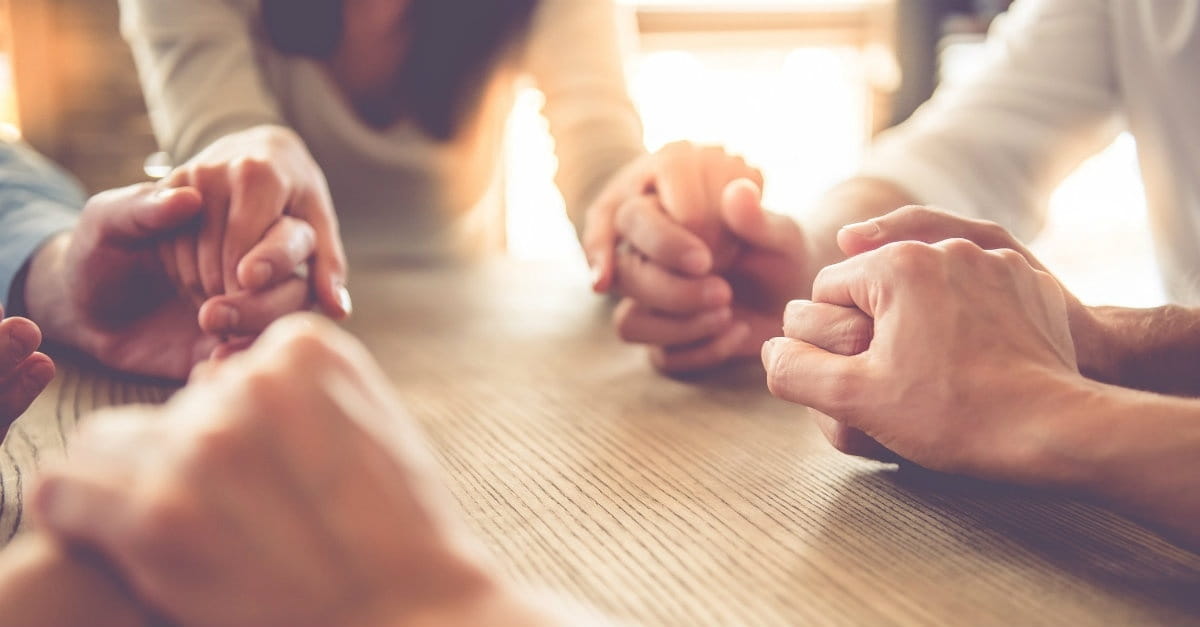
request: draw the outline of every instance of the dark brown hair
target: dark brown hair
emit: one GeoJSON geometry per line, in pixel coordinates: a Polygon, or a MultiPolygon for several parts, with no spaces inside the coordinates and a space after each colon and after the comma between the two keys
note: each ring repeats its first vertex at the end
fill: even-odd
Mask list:
{"type": "MultiPolygon", "coordinates": [[[[452,137],[477,104],[488,77],[502,58],[523,40],[539,0],[409,0],[404,21],[408,45],[404,62],[394,82],[394,97],[403,107],[404,113],[432,137],[445,140],[452,137]]],[[[262,24],[270,41],[281,53],[327,59],[336,51],[342,37],[344,0],[262,0],[262,24]]]]}

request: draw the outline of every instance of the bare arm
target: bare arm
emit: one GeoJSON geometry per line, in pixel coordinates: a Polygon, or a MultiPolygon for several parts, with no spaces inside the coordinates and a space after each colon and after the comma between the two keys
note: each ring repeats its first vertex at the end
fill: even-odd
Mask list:
{"type": "Polygon", "coordinates": [[[1190,547],[1200,548],[1200,402],[1075,379],[1066,385],[1057,405],[1048,407],[1043,420],[1059,426],[1058,434],[1061,438],[1055,447],[1057,454],[1071,457],[1052,463],[1064,463],[1066,487],[1078,489],[1133,515],[1153,522],[1190,547]]]}
{"type": "Polygon", "coordinates": [[[584,210],[621,168],[644,153],[641,121],[626,89],[620,46],[618,13],[611,0],[545,0],[538,11],[531,35],[527,63],[538,87],[545,95],[544,113],[555,140],[555,151],[559,164],[555,180],[565,199],[569,216],[582,234],[584,210]]]}
{"type": "Polygon", "coordinates": [[[1200,309],[1170,305],[1151,309],[1137,309],[1113,307],[1090,307],[1095,323],[1096,333],[1101,336],[1102,356],[1105,367],[1097,378],[1120,386],[1181,396],[1200,396],[1200,309]]]}

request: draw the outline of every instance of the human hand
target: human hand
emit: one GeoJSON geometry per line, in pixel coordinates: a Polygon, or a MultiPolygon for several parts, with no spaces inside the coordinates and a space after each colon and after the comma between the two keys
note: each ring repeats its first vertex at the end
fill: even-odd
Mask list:
{"type": "MultiPolygon", "coordinates": [[[[191,187],[157,191],[152,184],[143,184],[100,193],[89,200],[74,231],[51,238],[32,258],[25,288],[25,303],[31,319],[38,321],[47,338],[79,348],[106,365],[126,372],[183,380],[194,365],[210,355],[222,339],[201,329],[194,303],[180,296],[171,280],[176,276],[169,264],[163,264],[156,251],[158,243],[193,228],[202,208],[199,195],[191,187]]],[[[238,313],[238,329],[249,336],[258,333],[273,319],[304,306],[309,298],[308,282],[294,277],[264,291],[222,296],[206,305],[199,318],[224,315],[227,308],[238,313]]]]}
{"type": "MultiPolygon", "coordinates": [[[[164,407],[111,409],[85,420],[64,465],[47,471],[31,499],[39,525],[58,537],[102,553],[124,574],[137,597],[176,624],[226,626],[393,625],[423,617],[489,612],[509,598],[485,563],[478,546],[456,514],[452,498],[439,481],[437,464],[365,348],[321,317],[300,314],[283,319],[268,329],[252,348],[218,364],[206,364],[189,385],[164,407]]],[[[510,624],[481,615],[457,624],[510,624]]]]}
{"type": "Polygon", "coordinates": [[[599,293],[607,293],[613,286],[618,269],[618,245],[625,241],[666,269],[694,277],[709,273],[716,266],[726,265],[736,243],[723,227],[718,211],[726,186],[737,179],[750,179],[761,189],[763,182],[761,171],[748,165],[743,158],[729,154],[719,147],[704,147],[681,141],[668,144],[657,152],[637,158],[618,173],[587,210],[582,243],[593,274],[593,288],[599,293]]]}
{"type": "Polygon", "coordinates": [[[37,351],[42,338],[39,328],[28,319],[16,317],[4,319],[4,310],[0,305],[0,442],[11,425],[29,406],[54,377],[56,368],[50,358],[37,351]]]}
{"type": "MultiPolygon", "coordinates": [[[[986,250],[1008,249],[1020,253],[1034,269],[1047,272],[1046,267],[1014,236],[1001,226],[993,222],[966,218],[939,210],[920,206],[906,206],[878,218],[844,227],[837,234],[837,244],[848,257],[878,248],[889,243],[903,241],[915,241],[934,243],[953,238],[968,239],[986,250]]],[[[1111,348],[1102,323],[1098,320],[1094,309],[1085,305],[1059,282],[1066,304],[1079,370],[1090,377],[1108,381],[1117,379],[1111,348]]]]}
{"type": "Polygon", "coordinates": [[[334,209],[323,174],[300,139],[291,129],[266,124],[222,137],[177,169],[162,182],[169,187],[189,186],[200,191],[204,205],[199,232],[185,232],[159,245],[159,255],[178,271],[177,282],[198,306],[215,296],[235,294],[243,290],[264,291],[290,280],[297,262],[289,252],[303,246],[315,247],[310,275],[317,302],[328,315],[341,320],[350,314],[352,307],[346,284],[347,267],[334,209]],[[306,231],[280,220],[288,216],[309,225],[306,231]]]}
{"type": "Polygon", "coordinates": [[[679,244],[667,244],[667,234],[677,233],[677,243],[698,240],[689,232],[678,232],[676,223],[651,200],[627,204],[620,215],[626,240],[618,256],[615,289],[624,296],[613,314],[618,335],[627,341],[649,345],[651,362],[664,372],[689,372],[713,367],[731,359],[756,355],[762,342],[777,333],[783,309],[788,300],[807,294],[814,270],[808,265],[806,237],[793,219],[762,210],[759,189],[753,181],[741,179],[725,185],[716,217],[734,244],[706,274],[687,275],[667,264],[678,258],[679,244]]]}
{"type": "Polygon", "coordinates": [[[1057,396],[1063,381],[1079,378],[1064,298],[1056,279],[1032,266],[1022,254],[1006,249],[987,251],[965,239],[949,239],[933,245],[909,241],[889,244],[821,270],[813,286],[812,303],[801,301],[788,305],[784,336],[763,344],[762,356],[772,394],[811,407],[864,434],[889,451],[928,468],[986,478],[1034,482],[1045,467],[1053,423],[1038,404],[1057,396]],[[843,352],[866,349],[849,357],[821,349],[839,324],[857,338],[843,352]],[[874,322],[869,339],[857,319],[864,313],[874,322]]]}

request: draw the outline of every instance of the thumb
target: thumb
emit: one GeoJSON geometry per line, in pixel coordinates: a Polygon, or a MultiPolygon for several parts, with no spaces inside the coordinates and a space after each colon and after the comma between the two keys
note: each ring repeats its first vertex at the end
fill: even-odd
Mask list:
{"type": "Polygon", "coordinates": [[[187,187],[167,189],[158,189],[150,184],[142,184],[107,191],[96,195],[89,201],[84,211],[85,217],[96,221],[101,238],[126,243],[143,243],[147,240],[158,239],[183,227],[200,214],[202,209],[201,197],[197,190],[187,187]]]}
{"type": "Polygon", "coordinates": [[[768,388],[771,394],[781,399],[813,408],[833,418],[842,420],[857,413],[852,404],[865,397],[860,386],[867,380],[863,355],[845,356],[830,352],[804,341],[778,337],[764,342],[761,358],[766,371],[768,388]]]}
{"type": "Polygon", "coordinates": [[[861,254],[897,241],[917,241],[932,244],[955,238],[967,239],[987,250],[1006,248],[1015,250],[1025,256],[1036,269],[1045,269],[1017,238],[995,223],[968,218],[929,207],[910,205],[869,220],[844,226],[837,234],[838,247],[849,257],[861,254]]]}
{"type": "Polygon", "coordinates": [[[761,199],[761,187],[751,180],[745,178],[732,181],[723,189],[721,207],[722,218],[727,228],[737,237],[750,245],[776,251],[786,251],[801,245],[802,235],[799,225],[786,216],[769,212],[763,209],[761,199]]]}

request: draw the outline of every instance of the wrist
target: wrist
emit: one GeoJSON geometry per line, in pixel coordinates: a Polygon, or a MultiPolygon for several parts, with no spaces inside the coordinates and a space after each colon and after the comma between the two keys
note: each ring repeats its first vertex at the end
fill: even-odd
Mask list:
{"type": "Polygon", "coordinates": [[[53,237],[38,249],[30,259],[23,289],[25,314],[40,327],[44,337],[54,342],[84,348],[82,339],[79,335],[80,325],[73,319],[74,303],[70,296],[66,267],[66,257],[71,245],[72,237],[71,233],[63,233],[53,237]]]}
{"type": "Polygon", "coordinates": [[[1027,428],[1010,430],[1011,436],[1021,440],[1022,454],[1013,456],[1012,471],[1019,475],[1018,481],[1027,485],[1072,491],[1090,491],[1095,481],[1098,466],[1103,464],[1107,434],[1096,428],[1096,417],[1105,413],[1116,388],[1075,374],[1057,372],[1045,377],[1043,386],[1035,393],[1033,406],[1025,412],[1027,428]]]}
{"type": "Polygon", "coordinates": [[[1113,314],[1119,309],[1110,307],[1091,307],[1080,305],[1069,310],[1069,322],[1073,341],[1075,345],[1078,366],[1081,374],[1093,380],[1105,383],[1119,384],[1121,379],[1121,364],[1124,359],[1125,345],[1121,342],[1123,334],[1121,329],[1125,326],[1119,316],[1113,314]]]}

